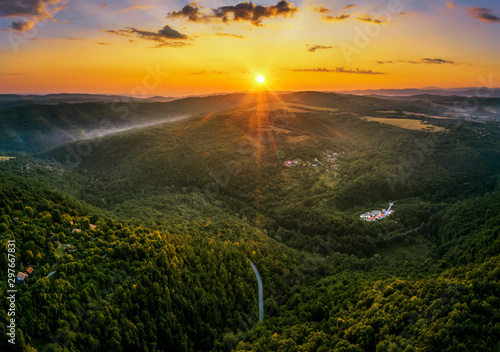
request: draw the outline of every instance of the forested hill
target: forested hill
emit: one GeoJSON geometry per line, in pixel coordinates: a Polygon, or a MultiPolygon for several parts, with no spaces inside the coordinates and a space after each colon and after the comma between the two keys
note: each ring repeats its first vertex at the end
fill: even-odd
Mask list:
{"type": "MultiPolygon", "coordinates": [[[[27,282],[16,284],[16,346],[0,339],[0,350],[77,352],[82,351],[293,351],[381,352],[386,351],[500,351],[500,133],[497,116],[474,113],[445,114],[450,100],[399,101],[310,92],[277,96],[248,94],[185,99],[166,103],[143,103],[128,112],[132,118],[140,120],[142,127],[60,145],[72,130],[71,140],[90,137],[94,124],[107,118],[119,125],[123,111],[111,113],[107,103],[89,103],[21,106],[1,109],[5,148],[0,157],[0,243],[6,250],[0,257],[0,269],[7,274],[9,241],[15,241],[15,273],[26,272],[27,282]],[[249,260],[256,264],[263,281],[265,317],[258,323],[257,282],[249,260]],[[390,206],[393,213],[370,223],[360,217],[390,206]],[[183,112],[189,117],[152,126],[143,126],[183,112]],[[50,143],[41,143],[52,133],[65,137],[50,143]],[[38,150],[44,153],[24,153],[20,150],[38,150]]],[[[6,337],[8,300],[3,300],[0,333],[6,337]]],[[[1,292],[6,292],[8,280],[0,280],[1,292]]]]}
{"type": "MultiPolygon", "coordinates": [[[[94,138],[111,133],[125,130],[203,114],[204,116],[222,112],[231,112],[267,104],[271,110],[278,109],[285,112],[328,111],[328,108],[344,113],[355,113],[361,116],[372,115],[386,117],[403,117],[408,118],[423,117],[432,118],[436,115],[470,117],[471,113],[463,105],[464,98],[456,97],[410,97],[402,99],[378,97],[379,98],[329,93],[309,92],[266,94],[243,93],[216,95],[204,97],[192,97],[174,100],[159,97],[147,99],[135,99],[130,97],[89,95],[50,95],[41,97],[0,95],[0,151],[41,152],[65,143],[94,138]]],[[[478,101],[476,111],[482,118],[495,116],[494,111],[500,108],[500,99],[489,98],[478,101]]],[[[440,123],[450,123],[444,118],[440,123]]]]}
{"type": "MultiPolygon", "coordinates": [[[[366,259],[335,252],[327,256],[293,250],[273,240],[247,222],[230,217],[191,220],[165,219],[154,229],[123,223],[106,215],[102,210],[45,188],[43,184],[12,173],[19,165],[14,160],[3,163],[0,189],[0,225],[2,245],[7,248],[7,240],[16,240],[16,269],[22,271],[30,265],[34,270],[25,283],[17,286],[16,346],[8,346],[6,338],[0,341],[1,350],[24,351],[183,351],[458,351],[497,351],[500,332],[500,257],[495,249],[499,227],[498,217],[484,220],[471,241],[464,241],[456,247],[456,238],[467,238],[468,234],[457,234],[452,239],[441,231],[440,243],[459,249],[463,255],[457,262],[430,257],[423,264],[417,255],[401,251],[404,247],[394,245],[390,251],[404,253],[402,257],[386,252],[366,259]],[[264,281],[266,316],[262,323],[257,323],[257,283],[249,262],[250,257],[258,266],[264,281]],[[475,258],[476,241],[491,249],[475,258]],[[484,226],[491,230],[490,234],[484,232],[484,226]]],[[[478,213],[460,214],[461,210],[453,207],[440,216],[440,227],[452,231],[458,217],[468,227],[471,215],[499,213],[498,191],[473,204],[478,213]]],[[[5,336],[7,323],[4,303],[0,331],[5,336]]],[[[0,267],[6,271],[8,260],[5,252],[1,258],[0,267]]],[[[423,239],[409,236],[420,246],[423,239]]],[[[7,290],[7,282],[2,280],[2,292],[7,290]]],[[[408,249],[417,248],[409,242],[408,249]]]]}

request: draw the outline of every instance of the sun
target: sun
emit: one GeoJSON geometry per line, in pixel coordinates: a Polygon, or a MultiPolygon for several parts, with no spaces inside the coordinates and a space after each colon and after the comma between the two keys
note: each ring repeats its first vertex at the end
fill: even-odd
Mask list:
{"type": "Polygon", "coordinates": [[[258,75],[256,78],[257,82],[261,84],[265,82],[265,77],[261,75],[258,75]]]}

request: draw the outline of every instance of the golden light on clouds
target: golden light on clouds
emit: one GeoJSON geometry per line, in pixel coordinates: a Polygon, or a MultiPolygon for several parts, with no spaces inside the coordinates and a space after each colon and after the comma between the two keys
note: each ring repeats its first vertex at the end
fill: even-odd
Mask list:
{"type": "Polygon", "coordinates": [[[441,3],[442,12],[436,13],[435,7],[413,2],[387,7],[387,0],[373,0],[379,6],[353,6],[347,1],[334,6],[312,8],[300,1],[255,1],[221,7],[216,0],[203,0],[203,6],[192,3],[183,7],[170,2],[161,3],[156,0],[146,0],[136,5],[118,0],[111,0],[95,14],[95,7],[83,5],[62,8],[52,12],[55,22],[45,21],[44,27],[35,21],[31,32],[29,18],[15,17],[22,14],[14,5],[2,18],[7,35],[0,38],[2,58],[0,92],[47,93],[56,91],[118,93],[126,94],[141,82],[149,67],[161,67],[165,78],[152,95],[179,95],[269,89],[277,91],[300,90],[341,90],[379,88],[409,88],[431,86],[449,87],[478,85],[478,76],[500,77],[500,49],[491,45],[497,39],[495,29],[500,23],[500,10],[471,2],[467,5],[448,0],[441,3]],[[346,15],[342,21],[327,21],[321,18],[327,13],[337,16],[346,15]],[[97,16],[99,24],[89,19],[97,16]]]}

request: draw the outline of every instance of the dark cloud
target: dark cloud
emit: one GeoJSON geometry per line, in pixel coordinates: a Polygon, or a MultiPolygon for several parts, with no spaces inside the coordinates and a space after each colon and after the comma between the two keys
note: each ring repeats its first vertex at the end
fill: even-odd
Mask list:
{"type": "Polygon", "coordinates": [[[33,28],[36,22],[43,22],[48,18],[52,18],[55,13],[65,8],[66,0],[0,0],[0,17],[21,17],[25,18],[12,22],[10,27],[14,30],[19,31],[25,31],[33,28]]]}
{"type": "Polygon", "coordinates": [[[359,74],[384,74],[386,73],[371,71],[373,70],[358,69],[360,68],[352,69],[346,69],[343,67],[337,67],[339,68],[331,69],[323,68],[301,69],[294,69],[291,71],[296,72],[308,72],[329,73],[340,73],[359,74]]]}
{"type": "Polygon", "coordinates": [[[123,36],[128,37],[130,37],[130,31],[126,30],[101,30],[101,32],[103,32],[111,34],[123,36]]]}
{"type": "Polygon", "coordinates": [[[111,43],[105,42],[99,42],[96,44],[101,45],[111,45],[111,43]]]}
{"type": "Polygon", "coordinates": [[[42,18],[48,18],[52,17],[54,13],[64,8],[65,0],[4,0],[0,2],[0,17],[27,17],[32,16],[42,18]]]}
{"type": "Polygon", "coordinates": [[[248,21],[257,26],[260,25],[264,18],[293,15],[299,10],[286,0],[281,0],[276,5],[268,6],[256,5],[251,2],[246,1],[233,6],[223,6],[213,10],[214,16],[221,19],[225,22],[229,22],[248,21]]]}
{"type": "Polygon", "coordinates": [[[326,21],[339,21],[344,20],[350,17],[350,15],[342,14],[341,15],[335,16],[329,16],[331,15],[326,16],[322,16],[321,18],[326,21]]]}
{"type": "Polygon", "coordinates": [[[111,34],[129,37],[133,35],[143,39],[159,42],[154,48],[169,47],[182,47],[189,46],[190,44],[177,40],[191,40],[188,36],[179,32],[167,25],[164,26],[164,27],[156,32],[148,31],[134,28],[130,28],[118,30],[100,30],[111,34]]]}
{"type": "Polygon", "coordinates": [[[406,63],[411,64],[449,64],[458,65],[454,61],[446,60],[438,58],[424,58],[419,61],[406,60],[390,61],[376,61],[376,63],[381,64],[406,63]]]}
{"type": "Polygon", "coordinates": [[[352,4],[350,4],[348,5],[343,8],[344,10],[352,8],[356,6],[357,5],[352,4]]]}
{"type": "Polygon", "coordinates": [[[20,31],[25,31],[29,30],[34,27],[35,23],[33,21],[29,20],[19,20],[11,23],[11,27],[13,30],[20,31]]]}
{"type": "Polygon", "coordinates": [[[221,20],[226,23],[230,22],[249,21],[254,25],[259,26],[264,18],[268,18],[282,16],[292,15],[299,10],[286,0],[282,0],[275,5],[270,6],[258,5],[247,1],[231,6],[227,6],[211,9],[211,12],[206,13],[201,11],[202,7],[195,2],[189,4],[185,6],[179,11],[175,11],[168,13],[167,18],[173,19],[178,18],[185,18],[189,21],[194,22],[210,22],[213,20],[221,20]]]}
{"type": "Polygon", "coordinates": [[[422,58],[422,63],[429,64],[456,64],[452,61],[450,61],[442,59],[436,58],[438,59],[425,58],[423,60],[422,58]]]}
{"type": "Polygon", "coordinates": [[[317,51],[318,50],[322,50],[331,49],[334,47],[332,46],[326,46],[318,45],[314,45],[310,46],[308,45],[307,44],[308,48],[307,50],[310,52],[314,52],[313,53],[317,51]]]}
{"type": "Polygon", "coordinates": [[[190,21],[195,22],[208,22],[210,19],[210,17],[201,13],[200,11],[200,7],[198,7],[197,3],[193,2],[193,3],[186,5],[182,10],[178,11],[174,11],[168,14],[166,18],[187,18],[189,22],[190,21]]]}
{"type": "Polygon", "coordinates": [[[134,28],[129,28],[129,32],[137,35],[144,39],[154,40],[162,42],[166,40],[174,39],[181,40],[185,40],[189,39],[189,37],[175,30],[168,25],[165,25],[164,27],[156,32],[152,32],[138,29],[134,28]]]}
{"type": "Polygon", "coordinates": [[[500,21],[500,17],[493,14],[493,10],[485,8],[473,7],[468,9],[468,15],[473,17],[476,19],[487,22],[494,22],[499,23],[500,21]]]}
{"type": "Polygon", "coordinates": [[[219,32],[214,34],[217,36],[224,37],[232,37],[241,39],[245,39],[245,36],[235,34],[227,33],[223,33],[219,32]]]}
{"type": "Polygon", "coordinates": [[[367,15],[363,16],[365,17],[357,17],[357,19],[363,22],[375,23],[376,24],[381,24],[385,23],[385,21],[380,19],[372,18],[371,16],[367,15]]]}

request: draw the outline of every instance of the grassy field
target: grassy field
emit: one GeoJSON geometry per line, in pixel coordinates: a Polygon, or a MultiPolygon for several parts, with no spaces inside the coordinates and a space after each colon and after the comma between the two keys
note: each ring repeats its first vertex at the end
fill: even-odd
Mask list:
{"type": "Polygon", "coordinates": [[[309,110],[319,111],[332,112],[337,112],[338,110],[338,108],[332,108],[315,106],[311,105],[301,104],[294,103],[292,106],[296,108],[301,108],[309,110]]]}
{"type": "Polygon", "coordinates": [[[302,113],[314,111],[327,112],[336,112],[339,110],[336,108],[320,107],[311,105],[301,104],[296,103],[290,104],[278,102],[267,102],[269,103],[264,103],[253,107],[248,109],[247,111],[258,111],[258,112],[279,110],[283,110],[287,111],[291,113],[302,113]]]}
{"type": "Polygon", "coordinates": [[[0,161],[7,161],[11,159],[15,159],[15,157],[5,156],[0,156],[0,161]]]}
{"type": "Polygon", "coordinates": [[[410,112],[402,111],[402,113],[406,116],[417,116],[429,118],[438,119],[452,119],[454,118],[442,116],[432,115],[421,113],[410,112]]]}
{"type": "Polygon", "coordinates": [[[409,119],[387,118],[379,118],[367,116],[361,118],[369,121],[374,121],[395,126],[410,130],[424,130],[430,132],[435,132],[444,131],[446,128],[436,126],[429,124],[422,124],[422,121],[418,120],[409,119]]]}

